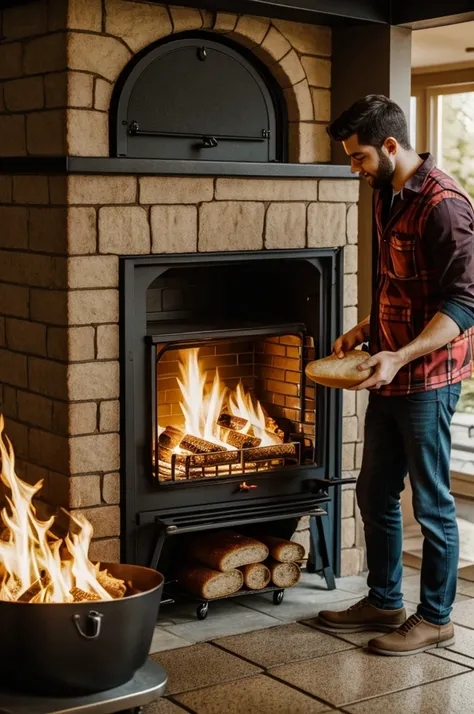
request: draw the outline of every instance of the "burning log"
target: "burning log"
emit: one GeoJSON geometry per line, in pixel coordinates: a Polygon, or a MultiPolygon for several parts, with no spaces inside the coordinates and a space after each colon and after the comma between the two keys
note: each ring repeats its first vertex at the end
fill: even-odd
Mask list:
{"type": "Polygon", "coordinates": [[[159,447],[158,454],[159,460],[171,464],[174,459],[174,463],[184,470],[188,468],[212,466],[238,463],[240,460],[239,452],[234,450],[225,450],[221,448],[215,452],[201,454],[191,453],[177,454],[166,448],[159,447]]]}
{"type": "Polygon", "coordinates": [[[124,581],[118,579],[112,576],[106,571],[99,571],[96,578],[99,583],[113,599],[118,599],[123,598],[127,590],[127,586],[124,581]]]}
{"type": "Polygon", "coordinates": [[[17,602],[30,602],[47,586],[51,579],[45,574],[44,574],[30,585],[30,587],[18,597],[17,602]]]}
{"type": "Polygon", "coordinates": [[[294,443],[281,444],[276,444],[255,448],[246,449],[244,452],[244,462],[278,459],[287,456],[297,456],[297,445],[294,443]]]}
{"type": "Polygon", "coordinates": [[[250,435],[242,433],[233,429],[220,426],[220,436],[221,440],[238,449],[257,447],[261,444],[262,439],[250,435]]]}
{"type": "Polygon", "coordinates": [[[180,446],[182,440],[184,436],[184,433],[175,427],[171,426],[167,426],[163,432],[159,435],[158,444],[169,449],[173,449],[180,446]]]}
{"type": "Polygon", "coordinates": [[[198,437],[189,434],[185,434],[182,440],[179,444],[180,448],[195,454],[205,454],[215,452],[220,452],[224,448],[214,443],[198,437]]]}
{"type": "Polygon", "coordinates": [[[246,419],[226,413],[221,413],[217,421],[217,425],[238,431],[240,431],[248,425],[248,421],[246,419]]]}
{"type": "Polygon", "coordinates": [[[90,601],[97,601],[102,599],[96,594],[87,592],[77,587],[73,587],[70,591],[70,593],[73,597],[73,602],[90,601]]]}
{"type": "Polygon", "coordinates": [[[279,438],[283,443],[284,439],[284,432],[280,428],[275,420],[271,417],[265,414],[265,428],[269,433],[273,434],[279,438]]]}

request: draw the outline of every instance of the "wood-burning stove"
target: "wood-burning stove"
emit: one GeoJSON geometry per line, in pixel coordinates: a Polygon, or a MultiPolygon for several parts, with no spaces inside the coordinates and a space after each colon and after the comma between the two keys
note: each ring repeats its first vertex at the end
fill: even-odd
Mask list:
{"type": "MultiPolygon", "coordinates": [[[[340,489],[328,486],[339,486],[342,418],[340,393],[307,384],[303,369],[308,360],[328,355],[342,324],[342,251],[337,249],[128,257],[121,260],[122,449],[123,475],[123,554],[125,561],[156,566],[166,537],[212,528],[241,526],[296,518],[309,513],[327,513],[319,532],[329,550],[321,567],[339,569],[340,489]],[[212,384],[218,367],[220,380],[232,391],[239,386],[261,404],[268,418],[273,419],[283,434],[281,453],[250,446],[228,451],[226,461],[223,447],[214,459],[204,452],[162,455],[160,436],[166,427],[185,428],[178,385],[180,353],[193,352],[203,360],[203,376],[212,384]]],[[[312,568],[318,568],[318,552],[313,552],[312,568]]]]}

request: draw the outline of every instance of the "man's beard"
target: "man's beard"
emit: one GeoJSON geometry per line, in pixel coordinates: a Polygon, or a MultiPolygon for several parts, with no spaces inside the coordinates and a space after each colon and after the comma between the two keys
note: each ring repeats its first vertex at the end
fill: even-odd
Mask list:
{"type": "Polygon", "coordinates": [[[379,164],[376,175],[372,177],[371,186],[375,189],[381,189],[385,187],[389,184],[391,184],[394,174],[394,167],[389,157],[379,148],[377,152],[379,160],[379,164]]]}

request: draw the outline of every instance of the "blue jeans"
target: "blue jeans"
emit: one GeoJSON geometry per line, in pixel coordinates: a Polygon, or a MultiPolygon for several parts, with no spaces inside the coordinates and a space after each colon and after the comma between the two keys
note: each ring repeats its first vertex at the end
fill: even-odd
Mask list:
{"type": "Polygon", "coordinates": [[[456,593],[459,540],[454,500],[450,492],[450,458],[451,444],[450,425],[461,390],[461,383],[429,391],[398,397],[379,396],[375,393],[370,394],[366,417],[364,451],[361,471],[357,483],[357,498],[364,525],[367,550],[369,601],[378,608],[395,609],[403,606],[402,585],[402,522],[400,498],[407,472],[412,486],[414,513],[424,535],[419,614],[428,622],[439,625],[448,623],[456,593]]]}

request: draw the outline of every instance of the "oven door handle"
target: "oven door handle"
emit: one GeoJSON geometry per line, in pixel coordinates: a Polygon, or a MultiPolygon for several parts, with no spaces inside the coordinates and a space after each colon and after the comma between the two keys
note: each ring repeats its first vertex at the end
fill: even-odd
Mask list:
{"type": "Polygon", "coordinates": [[[353,477],[349,477],[351,478],[331,479],[320,478],[318,479],[314,479],[314,482],[319,485],[320,484],[326,486],[337,486],[347,484],[351,484],[356,483],[357,479],[353,477]]]}

